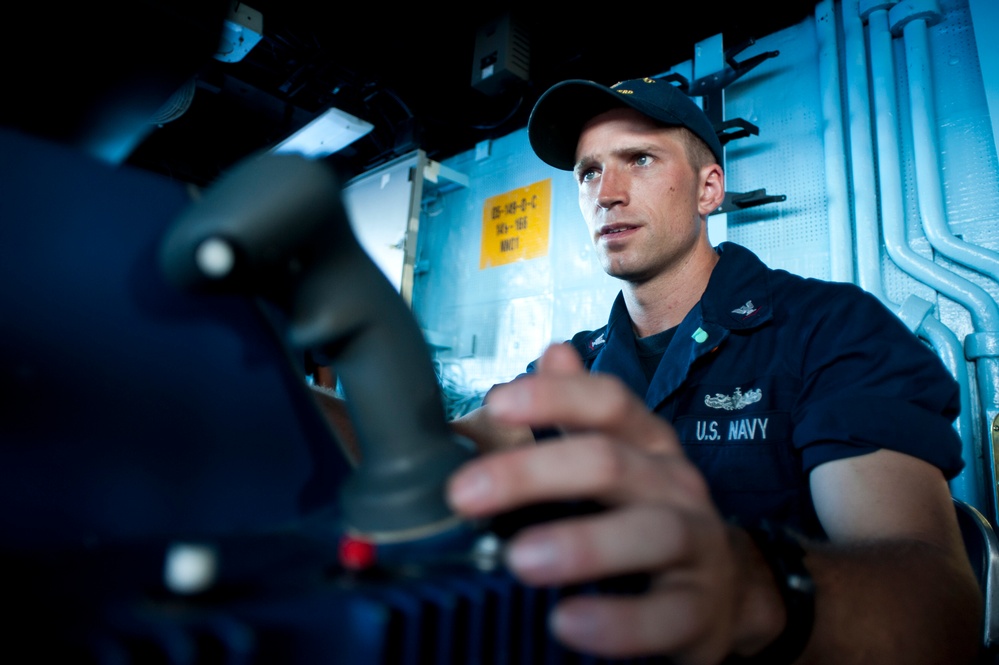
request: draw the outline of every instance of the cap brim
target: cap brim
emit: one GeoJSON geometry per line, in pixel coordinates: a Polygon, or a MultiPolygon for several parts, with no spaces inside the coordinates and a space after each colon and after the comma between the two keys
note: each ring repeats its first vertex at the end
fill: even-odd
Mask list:
{"type": "Polygon", "coordinates": [[[532,148],[541,160],[558,169],[572,171],[575,165],[575,155],[578,139],[585,124],[595,116],[611,109],[628,106],[623,100],[621,95],[600,84],[585,80],[569,80],[555,85],[543,94],[534,106],[528,121],[528,137],[532,148]]]}

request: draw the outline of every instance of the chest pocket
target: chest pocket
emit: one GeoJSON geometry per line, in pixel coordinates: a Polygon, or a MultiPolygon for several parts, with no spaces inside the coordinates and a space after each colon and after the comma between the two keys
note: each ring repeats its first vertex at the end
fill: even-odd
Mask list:
{"type": "Polygon", "coordinates": [[[789,492],[797,493],[804,483],[799,456],[792,443],[792,411],[798,387],[784,377],[764,376],[723,383],[693,382],[693,387],[683,389],[667,408],[687,455],[705,474],[719,503],[738,502],[748,494],[783,494],[789,492]]]}

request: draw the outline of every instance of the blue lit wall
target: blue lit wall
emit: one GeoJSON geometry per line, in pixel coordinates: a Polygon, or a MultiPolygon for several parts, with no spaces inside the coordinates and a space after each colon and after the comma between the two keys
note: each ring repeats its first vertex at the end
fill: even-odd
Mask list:
{"type": "MultiPolygon", "coordinates": [[[[976,43],[975,34],[999,34],[991,0],[940,0],[940,16],[920,22],[925,31],[929,71],[919,71],[919,33],[898,10],[860,19],[856,0],[820,3],[813,19],[760,39],[739,58],[766,51],[780,51],[725,90],[725,118],[743,118],[759,127],[759,134],[730,142],[727,148],[727,191],[744,192],[765,188],[768,194],[785,195],[787,200],[729,213],[712,237],[745,244],[771,265],[809,276],[855,282],[878,295],[895,311],[924,302],[932,322],[915,315],[910,327],[933,343],[941,343],[931,330],[941,323],[958,342],[953,372],[966,375],[966,420],[958,424],[975,467],[992,468],[989,424],[996,416],[995,326],[991,311],[999,294],[995,277],[999,244],[999,191],[993,121],[989,108],[999,59],[994,43],[976,43]],[[941,272],[957,293],[976,289],[988,302],[967,302],[897,264],[886,247],[886,223],[900,222],[908,252],[941,272]],[[937,188],[945,226],[985,264],[970,266],[933,247],[924,228],[925,216],[935,214],[924,195],[937,188]],[[913,130],[938,161],[934,175],[918,164],[913,130]],[[920,123],[926,112],[912,88],[929,83],[930,133],[920,123]],[[882,38],[892,57],[876,61],[870,56],[882,38]],[[898,170],[898,186],[880,170],[895,164],[898,170]],[[883,139],[892,135],[897,148],[887,152],[883,139]],[[883,98],[896,99],[892,113],[886,113],[883,98]],[[883,122],[889,117],[896,122],[890,133],[883,122]]],[[[577,331],[602,325],[618,287],[600,268],[576,204],[576,189],[571,175],[545,166],[531,151],[523,130],[447,161],[448,166],[469,176],[469,187],[426,196],[420,227],[418,272],[413,307],[422,326],[447,344],[436,352],[446,378],[473,394],[515,376],[551,342],[564,340],[577,331]],[[549,255],[497,267],[479,268],[484,203],[488,198],[550,178],[552,189],[549,255]]],[[[991,492],[979,497],[974,477],[955,485],[955,494],[966,492],[975,504],[992,506],[991,492]]],[[[663,63],[660,72],[690,72],[690,63],[663,63]]]]}

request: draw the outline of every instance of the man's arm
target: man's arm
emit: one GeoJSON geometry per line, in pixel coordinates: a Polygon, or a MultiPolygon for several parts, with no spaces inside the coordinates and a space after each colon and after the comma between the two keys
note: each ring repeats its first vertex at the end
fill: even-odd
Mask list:
{"type": "MultiPolygon", "coordinates": [[[[730,654],[752,656],[772,642],[786,626],[785,609],[766,561],[744,531],[726,523],[714,507],[703,477],[684,455],[672,427],[651,413],[614,378],[586,374],[570,350],[554,347],[546,353],[546,367],[525,380],[497,389],[489,402],[495,418],[521,426],[563,425],[570,434],[556,442],[492,455],[469,463],[452,478],[449,497],[458,512],[480,517],[543,501],[594,499],[608,506],[606,513],[531,527],[516,535],[508,545],[508,565],[525,583],[560,585],[643,571],[652,577],[649,591],[637,597],[575,597],[562,601],[552,617],[552,629],[568,646],[610,658],[667,652],[679,663],[714,665],[730,654]]],[[[929,465],[901,454],[883,451],[820,466],[812,475],[816,507],[832,542],[806,545],[805,563],[817,584],[815,625],[800,663],[972,663],[977,653],[981,599],[957,530],[953,504],[941,473],[929,465]]]]}
{"type": "Polygon", "coordinates": [[[833,651],[846,654],[844,662],[973,663],[980,637],[982,599],[962,541],[953,503],[946,481],[938,469],[921,460],[889,450],[823,464],[811,473],[811,488],[817,513],[832,543],[813,547],[805,561],[820,590],[828,590],[817,604],[816,629],[803,662],[821,662],[822,653],[833,651]]]}

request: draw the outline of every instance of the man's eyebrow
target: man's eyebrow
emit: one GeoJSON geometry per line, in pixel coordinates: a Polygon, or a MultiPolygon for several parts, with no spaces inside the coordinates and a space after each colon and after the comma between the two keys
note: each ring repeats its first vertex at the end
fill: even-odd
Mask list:
{"type": "Polygon", "coordinates": [[[594,155],[582,155],[576,162],[573,168],[573,173],[578,175],[581,172],[592,166],[599,161],[594,155]]]}
{"type": "MultiPolygon", "coordinates": [[[[626,144],[612,150],[609,155],[615,157],[625,157],[640,154],[658,154],[662,151],[661,147],[653,143],[635,143],[633,144],[626,144]]],[[[577,160],[572,171],[576,172],[581,168],[598,161],[593,155],[584,155],[577,160]]]]}

